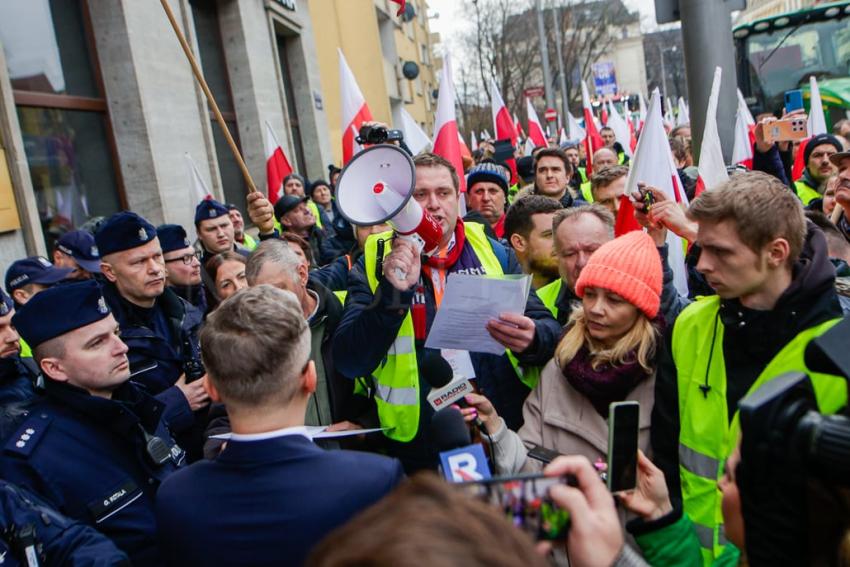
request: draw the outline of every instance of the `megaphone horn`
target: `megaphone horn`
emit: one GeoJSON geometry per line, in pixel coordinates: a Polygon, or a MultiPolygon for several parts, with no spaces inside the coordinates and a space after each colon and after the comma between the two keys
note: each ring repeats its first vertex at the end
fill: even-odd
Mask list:
{"type": "Polygon", "coordinates": [[[415,167],[411,158],[405,151],[395,145],[379,144],[368,148],[355,155],[342,171],[336,186],[336,200],[341,215],[351,223],[360,226],[367,226],[389,222],[400,236],[413,242],[421,252],[432,253],[438,249],[443,233],[438,222],[411,198],[415,187],[415,167]]]}

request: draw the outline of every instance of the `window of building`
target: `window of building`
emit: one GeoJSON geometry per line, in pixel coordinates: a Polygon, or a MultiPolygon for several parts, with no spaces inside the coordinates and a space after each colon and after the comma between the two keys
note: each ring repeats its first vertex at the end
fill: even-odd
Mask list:
{"type": "Polygon", "coordinates": [[[49,250],[62,234],[80,227],[93,217],[106,216],[127,207],[120,176],[108,109],[98,66],[87,1],[45,0],[3,0],[0,4],[0,42],[3,46],[42,230],[49,250]]]}
{"type": "MultiPolygon", "coordinates": [[[[213,95],[231,134],[239,147],[238,127],[222,38],[216,1],[194,1],[192,5],[192,11],[199,52],[199,57],[204,77],[213,95]]],[[[246,216],[246,185],[239,166],[211,109],[209,114],[220,176],[225,200],[238,206],[246,216]]]]}
{"type": "Polygon", "coordinates": [[[290,138],[294,147],[296,167],[298,172],[307,172],[304,148],[293,83],[290,59],[292,48],[292,42],[297,41],[297,37],[288,37],[278,32],[276,36],[280,68],[290,127],[290,138]]]}

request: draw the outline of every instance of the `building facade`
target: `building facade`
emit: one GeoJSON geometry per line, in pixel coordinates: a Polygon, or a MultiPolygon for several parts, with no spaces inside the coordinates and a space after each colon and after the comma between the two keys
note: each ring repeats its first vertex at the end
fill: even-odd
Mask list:
{"type": "Polygon", "coordinates": [[[400,127],[402,110],[406,110],[428,134],[432,134],[436,101],[433,94],[438,85],[439,61],[433,55],[434,46],[439,40],[438,35],[430,32],[427,13],[428,7],[426,0],[407,0],[405,13],[397,18],[398,4],[386,0],[309,0],[312,24],[316,37],[316,56],[324,100],[334,163],[340,165],[342,153],[341,138],[342,134],[338,52],[342,51],[354,75],[375,120],[400,127]],[[418,75],[412,79],[405,76],[404,69],[418,69],[418,75]]]}
{"type": "MultiPolygon", "coordinates": [[[[4,0],[0,5],[0,159],[0,269],[24,255],[47,254],[58,236],[91,220],[124,209],[134,210],[154,223],[173,222],[191,228],[195,205],[186,155],[190,155],[214,196],[245,209],[246,183],[159,2],[131,0],[4,0]]],[[[169,4],[197,59],[258,189],[265,190],[265,123],[270,124],[294,167],[311,177],[322,176],[332,156],[315,46],[316,40],[306,0],[169,0],[169,4]]]]}

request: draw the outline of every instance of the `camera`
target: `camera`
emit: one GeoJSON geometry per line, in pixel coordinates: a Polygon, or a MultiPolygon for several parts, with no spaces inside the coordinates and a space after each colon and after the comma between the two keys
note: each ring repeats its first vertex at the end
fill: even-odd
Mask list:
{"type": "Polygon", "coordinates": [[[360,128],[359,133],[356,139],[357,143],[362,145],[367,144],[374,145],[403,140],[403,134],[401,130],[391,129],[381,126],[375,126],[365,125],[360,128]]]}
{"type": "MultiPolygon", "coordinates": [[[[741,430],[741,462],[735,473],[740,494],[746,533],[746,552],[749,565],[796,565],[811,564],[812,554],[825,552],[809,545],[809,534],[816,530],[813,526],[824,518],[848,525],[848,518],[831,518],[822,508],[812,514],[814,504],[813,495],[850,486],[850,419],[846,414],[824,415],[820,411],[812,379],[803,372],[790,372],[771,379],[741,401],[739,405],[741,430]]],[[[847,379],[850,362],[846,341],[850,328],[850,319],[845,319],[808,344],[805,355],[807,367],[813,372],[833,375],[834,380],[847,379]]],[[[839,391],[848,387],[844,382],[839,391]]]]}

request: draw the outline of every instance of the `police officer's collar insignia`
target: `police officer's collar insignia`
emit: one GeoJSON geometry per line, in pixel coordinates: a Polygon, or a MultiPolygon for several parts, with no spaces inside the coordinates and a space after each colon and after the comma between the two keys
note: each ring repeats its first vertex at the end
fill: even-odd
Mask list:
{"type": "Polygon", "coordinates": [[[108,312],[108,308],[106,304],[105,299],[101,296],[98,300],[98,308],[97,306],[98,311],[102,314],[107,314],[108,312]]]}
{"type": "Polygon", "coordinates": [[[38,260],[41,265],[48,268],[52,265],[46,258],[42,257],[38,257],[38,260]]]}
{"type": "Polygon", "coordinates": [[[140,240],[145,241],[147,240],[148,236],[146,231],[144,227],[140,228],[138,233],[140,240]]]}

